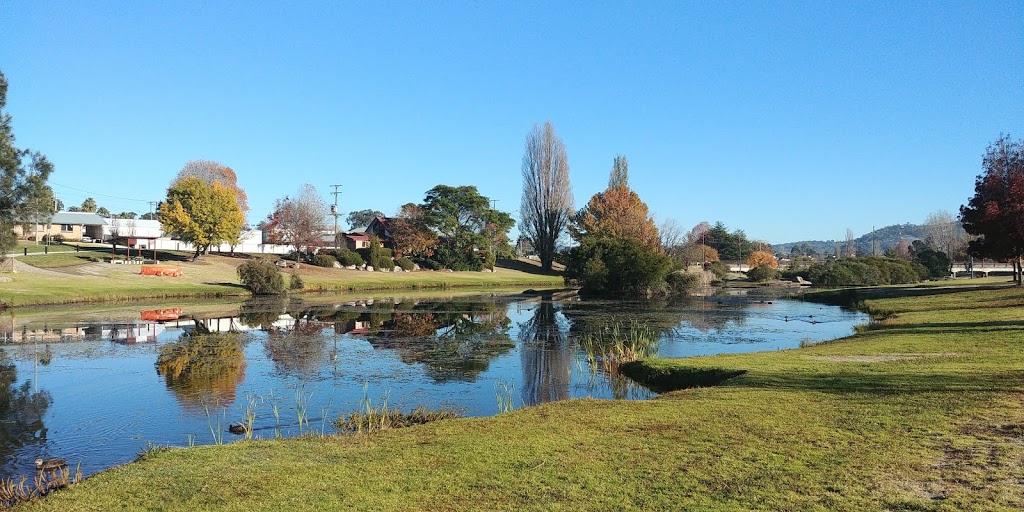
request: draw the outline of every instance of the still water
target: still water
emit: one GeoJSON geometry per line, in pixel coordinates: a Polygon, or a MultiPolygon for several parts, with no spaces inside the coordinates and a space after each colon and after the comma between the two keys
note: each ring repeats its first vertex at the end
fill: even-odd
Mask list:
{"type": "Polygon", "coordinates": [[[209,444],[241,438],[228,432],[228,426],[254,413],[253,437],[266,438],[333,431],[332,421],[369,403],[407,410],[420,406],[453,406],[468,416],[497,414],[499,396],[512,399],[517,407],[578,397],[645,399],[656,395],[618,373],[616,364],[578,343],[581,338],[598,336],[614,325],[648,327],[657,341],[647,349],[663,358],[785,349],[850,335],[854,325],[868,321],[864,314],[839,308],[740,292],[732,295],[659,302],[586,301],[492,296],[429,298],[314,298],[162,304],[101,309],[17,310],[0,318],[0,476],[32,473],[34,458],[63,457],[87,474],[132,460],[148,446],[209,444]]]}

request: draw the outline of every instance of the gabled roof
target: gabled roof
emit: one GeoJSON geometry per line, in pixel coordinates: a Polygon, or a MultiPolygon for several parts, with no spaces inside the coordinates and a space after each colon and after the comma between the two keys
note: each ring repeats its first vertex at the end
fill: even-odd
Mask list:
{"type": "Polygon", "coordinates": [[[74,212],[60,211],[52,215],[50,222],[52,224],[67,224],[78,225],[101,226],[107,224],[107,219],[95,213],[83,212],[74,212]]]}

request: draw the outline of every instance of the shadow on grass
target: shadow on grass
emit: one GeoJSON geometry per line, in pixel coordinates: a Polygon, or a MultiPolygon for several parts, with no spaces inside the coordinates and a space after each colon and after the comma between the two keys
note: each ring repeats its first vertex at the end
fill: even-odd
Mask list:
{"type": "Polygon", "coordinates": [[[1010,289],[1016,286],[1011,283],[1006,284],[982,285],[961,285],[945,287],[886,287],[852,288],[829,290],[825,290],[809,292],[803,295],[804,299],[813,302],[851,307],[857,306],[859,302],[866,300],[899,298],[938,295],[976,291],[1010,289]]]}
{"type": "Polygon", "coordinates": [[[663,393],[683,389],[712,386],[720,384],[729,379],[745,374],[747,370],[741,370],[707,367],[689,367],[681,366],[675,367],[653,366],[644,361],[635,361],[621,364],[619,369],[622,374],[656,392],[663,393]]]}
{"type": "Polygon", "coordinates": [[[495,263],[496,267],[519,271],[522,272],[531,274],[553,276],[559,276],[563,274],[558,271],[546,271],[542,269],[539,263],[535,264],[515,259],[497,259],[495,263]]]}
{"type": "MultiPolygon", "coordinates": [[[[1024,383],[1024,371],[1012,370],[1001,372],[908,372],[836,371],[825,373],[798,371],[752,371],[740,386],[747,387],[759,387],[781,390],[797,390],[839,394],[863,394],[890,395],[947,392],[1003,392],[1019,389],[1024,383]]],[[[866,363],[872,365],[882,363],[866,363]]]]}
{"type": "Polygon", "coordinates": [[[962,334],[991,332],[1024,331],[1024,321],[983,321],[985,322],[915,323],[903,323],[892,325],[880,323],[871,323],[863,327],[863,331],[885,331],[891,333],[906,331],[928,332],[939,331],[946,333],[958,333],[962,334]]]}

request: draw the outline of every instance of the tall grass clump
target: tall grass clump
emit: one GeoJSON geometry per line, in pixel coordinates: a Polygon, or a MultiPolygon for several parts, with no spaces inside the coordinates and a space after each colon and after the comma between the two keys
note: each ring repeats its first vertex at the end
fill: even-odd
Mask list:
{"type": "Polygon", "coordinates": [[[648,326],[634,321],[630,323],[628,327],[619,322],[615,322],[598,331],[584,336],[580,338],[579,344],[586,354],[592,367],[597,363],[604,367],[613,366],[627,362],[655,357],[658,351],[659,346],[657,333],[648,326]]]}
{"type": "Polygon", "coordinates": [[[501,379],[499,379],[495,384],[495,388],[496,400],[498,408],[498,414],[501,414],[515,410],[514,397],[515,386],[513,381],[507,382],[501,379]]]}
{"type": "Polygon", "coordinates": [[[341,433],[356,434],[371,433],[389,429],[413,426],[440,420],[461,417],[460,413],[454,407],[442,407],[438,409],[431,409],[421,406],[407,413],[397,409],[388,409],[389,393],[385,394],[379,406],[373,406],[368,393],[368,383],[364,383],[364,393],[357,411],[340,416],[333,424],[341,433]]]}
{"type": "Polygon", "coordinates": [[[9,510],[20,504],[45,496],[50,493],[81,481],[83,477],[79,466],[72,470],[66,465],[49,470],[40,470],[30,482],[25,476],[0,479],[0,510],[9,510]]]}

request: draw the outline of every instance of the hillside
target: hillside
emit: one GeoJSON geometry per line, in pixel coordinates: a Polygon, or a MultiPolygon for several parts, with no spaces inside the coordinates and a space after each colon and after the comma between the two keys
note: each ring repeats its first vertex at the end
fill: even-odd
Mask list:
{"type": "MultiPolygon", "coordinates": [[[[883,252],[887,249],[896,246],[902,238],[915,239],[924,239],[924,226],[907,223],[887,226],[863,235],[855,239],[857,254],[862,255],[871,254],[872,241],[876,242],[880,248],[878,252],[883,252]]],[[[845,244],[845,238],[838,240],[807,240],[777,244],[773,244],[776,253],[789,254],[795,246],[811,250],[816,254],[834,254],[836,247],[836,243],[845,244]]]]}

